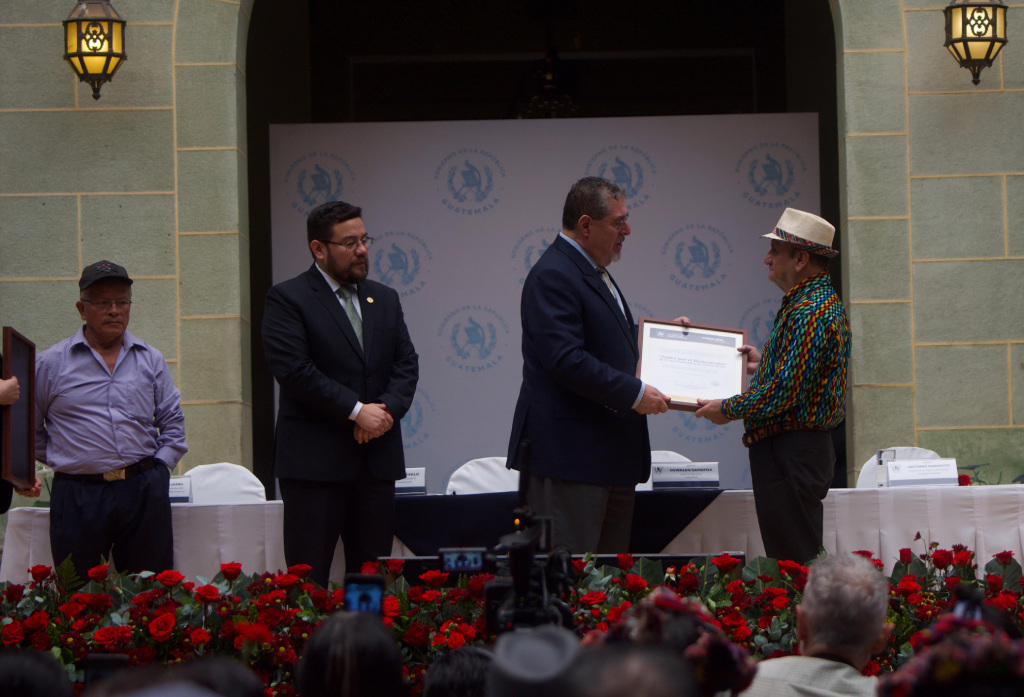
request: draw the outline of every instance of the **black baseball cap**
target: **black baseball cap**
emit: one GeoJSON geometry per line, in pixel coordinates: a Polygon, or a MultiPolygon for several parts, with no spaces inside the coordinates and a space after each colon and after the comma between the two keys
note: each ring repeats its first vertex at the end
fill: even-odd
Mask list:
{"type": "Polygon", "coordinates": [[[79,283],[80,290],[84,290],[98,281],[110,279],[119,280],[131,285],[133,281],[128,275],[124,267],[106,260],[102,260],[94,263],[84,268],[79,283]]]}

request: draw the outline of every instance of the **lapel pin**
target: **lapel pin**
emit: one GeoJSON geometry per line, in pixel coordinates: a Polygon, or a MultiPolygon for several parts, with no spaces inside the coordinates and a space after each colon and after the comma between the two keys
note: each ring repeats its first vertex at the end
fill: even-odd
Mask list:
{"type": "Polygon", "coordinates": [[[373,303],[374,301],[375,300],[371,297],[367,297],[367,299],[366,299],[368,303],[373,303]]]}

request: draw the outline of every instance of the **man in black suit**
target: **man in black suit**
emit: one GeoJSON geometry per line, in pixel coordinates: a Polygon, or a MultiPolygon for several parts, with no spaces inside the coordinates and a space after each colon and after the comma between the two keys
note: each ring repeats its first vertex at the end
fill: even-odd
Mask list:
{"type": "Polygon", "coordinates": [[[361,563],[391,552],[394,524],[394,482],[406,476],[400,422],[412,403],[418,378],[418,358],[408,333],[397,292],[368,278],[370,237],[366,234],[360,208],[338,201],[323,204],[309,213],[306,236],[315,263],[301,275],[272,287],[267,296],[262,332],[266,357],[280,388],[274,455],[275,470],[284,504],[284,541],[287,564],[311,564],[311,578],[326,587],[338,535],[344,542],[346,570],[358,573],[361,563]]]}
{"type": "Polygon", "coordinates": [[[625,299],[605,268],[618,258],[630,230],[624,192],[616,184],[593,176],[577,181],[568,194],[563,211],[562,231],[533,267],[524,284],[521,301],[523,380],[514,416],[508,454],[508,467],[522,470],[520,445],[525,441],[529,468],[529,503],[536,513],[553,518],[553,543],[575,552],[622,552],[628,549],[636,484],[647,479],[650,472],[650,445],[646,415],[666,412],[668,400],[659,390],[634,377],[638,359],[637,330],[625,299]]]}

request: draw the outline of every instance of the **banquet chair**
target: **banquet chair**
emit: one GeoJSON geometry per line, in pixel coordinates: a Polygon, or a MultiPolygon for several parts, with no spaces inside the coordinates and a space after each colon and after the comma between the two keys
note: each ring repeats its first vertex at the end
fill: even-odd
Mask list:
{"type": "Polygon", "coordinates": [[[489,457],[470,460],[459,467],[450,475],[446,489],[446,494],[469,494],[514,491],[518,490],[519,482],[519,471],[506,469],[506,457],[489,457]]]}
{"type": "MultiPolygon", "coordinates": [[[[680,454],[673,451],[661,450],[651,451],[651,457],[652,465],[659,462],[663,463],[670,462],[690,462],[691,460],[680,454]]],[[[646,481],[638,484],[635,487],[637,491],[648,491],[652,490],[652,478],[653,474],[651,474],[646,481]]]]}
{"type": "Polygon", "coordinates": [[[239,465],[224,462],[197,466],[185,472],[185,476],[192,477],[193,503],[205,505],[218,504],[264,502],[266,498],[264,485],[251,471],[239,465]]]}
{"type": "MultiPolygon", "coordinates": [[[[863,465],[858,476],[856,488],[877,488],[877,464],[876,457],[872,456],[863,465]]],[[[931,450],[910,446],[899,446],[897,447],[887,448],[895,451],[894,459],[925,459],[940,458],[938,454],[931,450]]]]}

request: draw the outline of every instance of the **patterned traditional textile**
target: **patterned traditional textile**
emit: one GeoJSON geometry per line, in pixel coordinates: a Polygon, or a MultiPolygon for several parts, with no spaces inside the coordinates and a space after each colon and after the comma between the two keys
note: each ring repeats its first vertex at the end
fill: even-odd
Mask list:
{"type": "Polygon", "coordinates": [[[785,430],[830,429],[843,420],[850,341],[849,323],[842,305],[834,291],[827,273],[822,272],[793,287],[784,297],[772,330],[762,350],[762,357],[746,392],[725,400],[722,405],[723,414],[732,419],[743,418],[746,430],[755,436],[753,440],[785,430]]]}

